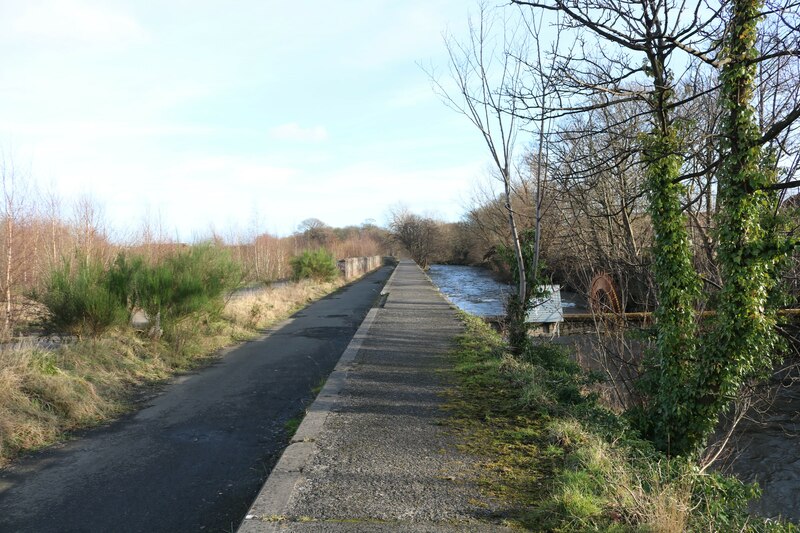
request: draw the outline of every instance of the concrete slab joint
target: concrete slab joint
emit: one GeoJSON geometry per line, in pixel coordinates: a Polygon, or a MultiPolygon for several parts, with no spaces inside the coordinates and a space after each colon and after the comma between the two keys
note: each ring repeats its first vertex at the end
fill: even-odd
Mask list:
{"type": "MultiPolygon", "coordinates": [[[[317,450],[316,441],[323,428],[332,404],[343,387],[347,373],[371,326],[377,313],[377,309],[373,307],[368,313],[334,369],[293,436],[247,514],[238,531],[242,533],[276,531],[272,518],[282,516],[295,489],[301,478],[301,474],[317,450]]],[[[388,286],[394,277],[396,268],[385,285],[388,286]]]]}
{"type": "Polygon", "coordinates": [[[401,260],[382,291],[385,306],[371,309],[343,354],[334,371],[298,429],[290,447],[284,453],[239,529],[240,533],[269,532],[347,533],[392,531],[438,533],[462,531],[479,532],[512,531],[496,520],[500,509],[484,499],[473,480],[477,459],[460,450],[454,436],[443,428],[445,394],[449,381],[444,375],[452,370],[448,355],[454,337],[464,330],[456,313],[415,263],[401,260]]]}

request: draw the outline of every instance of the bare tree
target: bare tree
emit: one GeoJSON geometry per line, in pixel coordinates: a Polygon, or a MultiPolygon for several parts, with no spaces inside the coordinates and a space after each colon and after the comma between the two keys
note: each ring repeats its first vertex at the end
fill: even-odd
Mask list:
{"type": "Polygon", "coordinates": [[[639,108],[633,101],[629,103],[592,110],[585,115],[564,121],[554,132],[550,159],[551,171],[550,188],[554,212],[547,223],[555,230],[560,247],[548,251],[547,260],[550,269],[569,279],[576,288],[588,292],[592,278],[601,271],[611,275],[619,285],[623,308],[646,309],[652,304],[650,290],[649,253],[652,243],[652,234],[644,196],[645,177],[639,164],[635,147],[636,139],[645,132],[644,119],[634,119],[604,132],[604,126],[620,122],[619,115],[635,114],[639,108]],[[583,133],[589,128],[596,130],[591,136],[583,133]]]}
{"type": "Polygon", "coordinates": [[[103,261],[109,258],[108,242],[106,238],[105,227],[102,207],[90,194],[82,194],[75,202],[73,206],[72,220],[79,252],[86,261],[95,260],[103,261]]]}
{"type": "Polygon", "coordinates": [[[527,30],[527,40],[530,44],[529,57],[520,57],[516,59],[524,64],[527,73],[526,82],[521,97],[524,104],[527,126],[534,135],[535,140],[524,160],[529,169],[534,189],[534,203],[533,210],[535,238],[533,263],[530,270],[538,274],[540,261],[542,237],[542,222],[545,212],[545,200],[550,170],[549,152],[553,120],[549,111],[560,106],[558,86],[554,74],[557,70],[560,50],[562,46],[560,26],[557,12],[553,21],[542,15],[538,18],[528,17],[523,10],[520,16],[527,30]],[[546,23],[552,40],[548,42],[542,33],[546,23]]]}
{"type": "Polygon", "coordinates": [[[389,230],[393,239],[405,248],[413,260],[423,269],[427,269],[432,256],[439,251],[441,236],[439,225],[434,219],[414,214],[404,207],[397,207],[390,214],[389,230]]]}
{"type": "Polygon", "coordinates": [[[303,235],[309,245],[314,246],[326,246],[333,240],[334,236],[331,228],[324,222],[316,218],[309,218],[301,222],[298,227],[298,231],[303,235]]]}
{"type": "Polygon", "coordinates": [[[528,57],[528,47],[525,24],[509,18],[505,12],[492,11],[482,4],[476,20],[470,20],[467,42],[459,42],[451,36],[444,37],[449,59],[449,71],[453,87],[449,89],[434,76],[430,76],[437,92],[447,105],[467,118],[481,135],[502,181],[505,206],[518,277],[516,301],[509,301],[509,319],[512,339],[527,339],[525,328],[525,310],[529,299],[527,278],[530,265],[526,265],[520,240],[518,217],[512,206],[514,161],[514,151],[518,132],[522,101],[519,96],[523,90],[524,64],[518,59],[528,57]]]}
{"type": "Polygon", "coordinates": [[[62,203],[60,199],[51,188],[43,197],[43,208],[46,214],[46,221],[48,228],[48,236],[49,240],[48,253],[48,267],[52,267],[56,265],[59,259],[58,254],[60,250],[63,250],[64,242],[64,225],[62,221],[62,203]]]}
{"type": "Polygon", "coordinates": [[[2,208],[3,220],[5,228],[4,235],[5,259],[4,272],[4,285],[3,289],[5,301],[5,313],[3,325],[3,336],[11,335],[15,317],[14,312],[14,299],[13,288],[15,283],[14,274],[18,255],[17,233],[21,224],[27,208],[27,199],[24,189],[25,183],[12,161],[4,157],[0,163],[0,178],[2,182],[3,203],[2,208]]]}

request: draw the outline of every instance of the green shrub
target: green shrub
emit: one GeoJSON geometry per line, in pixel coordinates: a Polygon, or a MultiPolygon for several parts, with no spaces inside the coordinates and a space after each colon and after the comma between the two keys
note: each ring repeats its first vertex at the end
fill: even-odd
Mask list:
{"type": "Polygon", "coordinates": [[[117,297],[130,310],[139,303],[135,301],[134,286],[134,280],[138,273],[146,268],[143,258],[136,256],[129,258],[125,253],[120,253],[106,273],[105,283],[109,291],[117,297]]]}
{"type": "Polygon", "coordinates": [[[155,265],[149,265],[140,257],[129,258],[121,253],[108,269],[95,262],[80,262],[74,269],[68,260],[52,271],[42,293],[33,296],[47,307],[50,315],[46,322],[47,329],[54,332],[98,336],[112,326],[126,324],[134,307],[142,307],[150,317],[160,316],[162,324],[169,326],[177,319],[195,313],[217,314],[224,304],[224,295],[241,281],[240,270],[227,252],[208,245],[200,245],[167,257],[155,265]]]}
{"type": "Polygon", "coordinates": [[[49,313],[44,323],[46,330],[57,333],[67,333],[81,337],[85,335],[98,336],[112,326],[125,324],[128,318],[128,312],[124,300],[109,288],[107,273],[100,263],[83,260],[78,262],[73,269],[71,261],[65,260],[60,267],[54,269],[45,283],[43,292],[33,296],[45,305],[49,313]]]}
{"type": "Polygon", "coordinates": [[[324,249],[319,249],[314,251],[304,251],[301,255],[293,257],[290,261],[293,273],[293,279],[296,281],[309,278],[322,281],[328,281],[332,280],[338,275],[339,271],[335,260],[331,253],[324,249]]]}
{"type": "Polygon", "coordinates": [[[160,313],[162,321],[166,323],[194,313],[216,314],[223,307],[225,294],[238,285],[241,280],[241,271],[227,252],[208,245],[200,245],[167,257],[154,266],[135,268],[131,281],[131,297],[151,318],[160,313]]]}

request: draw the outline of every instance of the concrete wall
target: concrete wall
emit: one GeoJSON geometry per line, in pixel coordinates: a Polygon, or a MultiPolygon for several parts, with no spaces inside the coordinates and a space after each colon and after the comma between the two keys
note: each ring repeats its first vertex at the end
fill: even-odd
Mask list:
{"type": "Polygon", "coordinates": [[[339,268],[343,273],[346,280],[351,280],[362,276],[382,266],[383,264],[383,258],[380,256],[371,256],[369,257],[358,257],[348,258],[338,261],[339,268]]]}

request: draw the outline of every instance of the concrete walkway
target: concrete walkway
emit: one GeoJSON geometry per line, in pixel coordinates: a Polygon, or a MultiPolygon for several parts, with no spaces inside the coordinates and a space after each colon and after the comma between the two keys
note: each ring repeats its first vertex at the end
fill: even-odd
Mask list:
{"type": "Polygon", "coordinates": [[[452,340],[463,328],[454,311],[415,263],[403,260],[383,291],[388,294],[382,307],[371,310],[254,503],[240,529],[240,533],[269,532],[397,532],[505,531],[490,519],[491,511],[474,484],[474,459],[458,451],[455,440],[441,423],[447,414],[441,409],[452,366],[446,354],[452,347],[452,340]]]}

